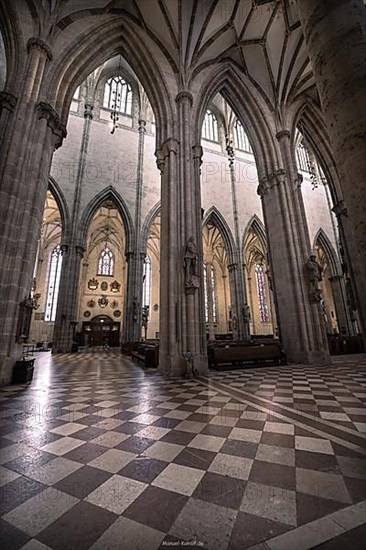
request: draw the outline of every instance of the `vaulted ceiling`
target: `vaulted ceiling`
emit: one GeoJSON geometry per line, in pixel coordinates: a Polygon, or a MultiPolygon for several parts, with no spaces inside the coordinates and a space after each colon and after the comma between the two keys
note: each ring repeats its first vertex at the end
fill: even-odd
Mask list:
{"type": "Polygon", "coordinates": [[[63,35],[69,38],[79,35],[84,37],[92,31],[96,32],[109,20],[119,18],[128,23],[146,44],[152,56],[156,51],[168,63],[177,80],[177,87],[188,89],[204,69],[218,63],[229,62],[248,78],[273,110],[285,103],[289,95],[294,96],[315,86],[303,41],[295,0],[75,0],[26,0],[41,21],[39,26],[40,32],[53,48],[63,35]]]}

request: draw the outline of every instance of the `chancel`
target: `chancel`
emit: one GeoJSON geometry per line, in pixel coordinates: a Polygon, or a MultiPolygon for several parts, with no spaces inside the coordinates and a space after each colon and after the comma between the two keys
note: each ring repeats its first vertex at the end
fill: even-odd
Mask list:
{"type": "Polygon", "coordinates": [[[157,549],[169,546],[229,550],[364,548],[366,508],[365,447],[366,355],[366,108],[366,21],[364,0],[11,0],[0,0],[0,260],[1,548],[14,550],[71,549],[157,549]]]}

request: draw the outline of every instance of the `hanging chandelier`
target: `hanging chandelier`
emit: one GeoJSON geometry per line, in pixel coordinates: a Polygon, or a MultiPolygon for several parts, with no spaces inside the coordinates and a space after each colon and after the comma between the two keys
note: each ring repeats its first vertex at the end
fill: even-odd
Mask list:
{"type": "MultiPolygon", "coordinates": [[[[119,81],[117,78],[115,88],[112,92],[113,98],[112,111],[110,115],[112,122],[112,127],[111,134],[115,134],[114,133],[117,127],[117,124],[119,120],[119,116],[121,100],[121,93],[119,90],[119,81]]],[[[121,71],[121,55],[119,58],[118,73],[119,78],[121,71]]]]}

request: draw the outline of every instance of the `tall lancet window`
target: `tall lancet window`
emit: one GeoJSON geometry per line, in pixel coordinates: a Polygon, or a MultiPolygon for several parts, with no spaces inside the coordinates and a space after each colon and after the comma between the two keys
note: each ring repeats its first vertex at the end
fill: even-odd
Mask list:
{"type": "Polygon", "coordinates": [[[243,127],[239,120],[238,119],[235,125],[235,137],[236,145],[237,149],[238,149],[251,153],[253,152],[246,133],[245,132],[243,127]]]}
{"type": "Polygon", "coordinates": [[[100,254],[98,264],[98,270],[97,275],[112,276],[114,275],[114,256],[107,244],[100,254]]]}
{"type": "Polygon", "coordinates": [[[257,289],[258,301],[261,322],[269,322],[269,313],[268,309],[266,293],[265,280],[264,272],[262,264],[256,264],[255,269],[257,289]]]}
{"type": "Polygon", "coordinates": [[[120,76],[116,75],[109,79],[107,81],[105,85],[104,94],[103,106],[112,109],[113,109],[116,104],[116,111],[130,115],[131,115],[132,109],[132,90],[129,84],[120,76]]]}
{"type": "Polygon", "coordinates": [[[202,132],[202,138],[205,139],[218,142],[218,127],[217,120],[214,114],[209,110],[208,110],[205,115],[203,123],[202,132]]]}
{"type": "Polygon", "coordinates": [[[204,287],[205,309],[205,315],[206,323],[210,322],[217,323],[216,300],[216,289],[215,272],[214,267],[210,264],[204,263],[204,287]]]}
{"type": "Polygon", "coordinates": [[[151,261],[149,256],[146,256],[144,265],[143,284],[143,306],[149,306],[150,308],[151,285],[151,261]]]}
{"type": "Polygon", "coordinates": [[[61,248],[58,244],[53,250],[51,254],[50,261],[47,295],[46,303],[45,316],[45,321],[54,322],[56,317],[57,304],[61,271],[62,261],[62,257],[61,248]]]}

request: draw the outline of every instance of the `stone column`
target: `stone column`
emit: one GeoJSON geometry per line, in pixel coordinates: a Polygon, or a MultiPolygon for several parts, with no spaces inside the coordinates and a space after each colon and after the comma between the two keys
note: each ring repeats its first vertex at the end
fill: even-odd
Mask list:
{"type": "Polygon", "coordinates": [[[138,143],[137,166],[136,197],[135,206],[135,240],[133,244],[133,248],[134,252],[129,252],[126,257],[128,266],[127,281],[125,299],[125,316],[123,338],[124,342],[135,342],[141,340],[141,324],[143,280],[143,272],[146,253],[141,247],[141,211],[143,188],[143,174],[144,148],[146,129],[146,121],[140,118],[138,127],[139,137],[138,143]]]}
{"type": "Polygon", "coordinates": [[[81,265],[84,255],[85,249],[78,245],[67,244],[63,243],[61,246],[62,254],[62,267],[61,271],[59,293],[53,339],[53,353],[66,353],[71,352],[73,339],[73,323],[77,322],[80,275],[81,265]]]}
{"type": "Polygon", "coordinates": [[[209,339],[213,341],[215,333],[214,327],[213,306],[213,298],[212,273],[212,263],[206,263],[206,274],[207,296],[207,307],[208,319],[209,339]]]}
{"type": "Polygon", "coordinates": [[[201,212],[200,210],[199,160],[196,149],[192,147],[191,128],[192,97],[189,92],[181,91],[176,98],[178,115],[179,141],[172,139],[167,140],[157,152],[157,163],[162,173],[161,192],[161,272],[160,299],[161,303],[160,316],[160,351],[159,370],[171,376],[183,376],[186,370],[186,354],[190,352],[195,372],[202,373],[207,372],[207,357],[204,344],[205,330],[202,305],[203,289],[201,212]]]}
{"type": "Polygon", "coordinates": [[[352,336],[355,335],[354,329],[346,304],[346,292],[345,283],[343,275],[335,275],[328,278],[331,284],[332,290],[338,325],[339,333],[342,335],[348,335],[352,336]]]}
{"type": "MultiPolygon", "coordinates": [[[[278,320],[281,328],[281,338],[289,362],[326,364],[330,363],[330,359],[324,327],[321,317],[320,304],[311,302],[311,288],[306,267],[306,263],[310,250],[310,243],[305,251],[305,232],[307,228],[303,226],[305,218],[299,211],[297,181],[291,181],[291,170],[286,171],[281,169],[261,179],[259,184],[258,191],[262,198],[265,221],[267,230],[271,270],[273,274],[273,285],[276,296],[278,320]]],[[[286,161],[283,148],[287,143],[282,143],[281,150],[286,161]]]]}
{"type": "Polygon", "coordinates": [[[63,258],[61,273],[53,341],[53,352],[70,352],[72,347],[73,332],[72,329],[72,323],[77,321],[80,277],[81,261],[84,255],[86,243],[81,243],[78,231],[80,208],[87,157],[92,119],[93,119],[93,101],[87,99],[85,104],[83,133],[82,136],[74,195],[70,228],[67,238],[62,244],[63,258]]]}
{"type": "Polygon", "coordinates": [[[297,0],[298,11],[310,60],[317,84],[323,112],[340,179],[341,187],[350,222],[344,226],[345,239],[349,253],[355,293],[364,339],[366,339],[366,204],[365,200],[366,162],[365,150],[366,144],[365,130],[366,124],[365,94],[366,82],[365,60],[366,56],[366,28],[365,7],[362,0],[297,0]]]}
{"type": "Polygon", "coordinates": [[[233,337],[234,341],[239,339],[238,330],[238,318],[240,314],[239,305],[240,303],[238,287],[238,278],[237,274],[238,266],[235,262],[227,265],[229,276],[229,282],[231,302],[231,320],[233,337]]]}
{"type": "Polygon", "coordinates": [[[235,262],[237,267],[233,273],[235,274],[235,291],[231,294],[235,300],[235,304],[232,303],[236,312],[237,324],[236,338],[239,340],[246,340],[250,339],[250,328],[249,323],[244,317],[243,313],[245,305],[247,302],[246,289],[246,285],[244,273],[244,268],[243,253],[241,243],[239,224],[239,218],[237,206],[237,201],[236,182],[234,162],[235,158],[235,152],[231,142],[228,138],[226,149],[228,155],[231,184],[231,190],[235,237],[235,262]]]}
{"type": "Polygon", "coordinates": [[[53,150],[60,146],[66,134],[66,130],[57,113],[49,104],[40,101],[40,91],[47,64],[52,60],[52,54],[46,43],[36,37],[27,41],[28,54],[25,70],[18,77],[21,87],[17,100],[10,92],[1,95],[2,105],[1,121],[2,125],[0,152],[0,176],[1,180],[0,203],[0,244],[1,254],[0,279],[0,383],[10,382],[14,361],[22,354],[21,342],[16,340],[19,305],[29,294],[31,290],[32,278],[37,249],[37,242],[43,214],[53,150]]]}

